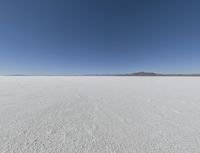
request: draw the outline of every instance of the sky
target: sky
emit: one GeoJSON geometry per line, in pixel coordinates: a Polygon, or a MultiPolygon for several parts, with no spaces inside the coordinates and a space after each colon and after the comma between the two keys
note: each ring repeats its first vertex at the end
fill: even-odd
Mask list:
{"type": "Polygon", "coordinates": [[[141,71],[150,71],[162,73],[200,73],[200,0],[99,0],[4,0],[0,0],[0,74],[5,75],[9,74],[46,75],[101,74],[124,73],[129,73],[141,71]]]}

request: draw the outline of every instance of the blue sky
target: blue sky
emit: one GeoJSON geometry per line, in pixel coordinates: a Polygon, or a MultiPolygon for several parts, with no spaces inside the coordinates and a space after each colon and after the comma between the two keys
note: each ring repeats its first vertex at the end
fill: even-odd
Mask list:
{"type": "Polygon", "coordinates": [[[63,0],[0,0],[0,74],[17,74],[54,75],[64,74],[125,73],[140,71],[150,71],[166,73],[200,73],[200,5],[200,1],[190,0],[168,0],[166,1],[156,0],[63,0]]]}

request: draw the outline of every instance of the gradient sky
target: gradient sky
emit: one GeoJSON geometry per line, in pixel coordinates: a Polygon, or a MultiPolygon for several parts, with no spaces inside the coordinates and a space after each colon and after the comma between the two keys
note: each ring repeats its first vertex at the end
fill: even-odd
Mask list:
{"type": "Polygon", "coordinates": [[[140,71],[151,71],[165,73],[200,73],[200,0],[115,0],[0,0],[0,74],[32,74],[41,75],[52,74],[56,75],[63,74],[78,74],[101,73],[124,73],[140,71]]]}

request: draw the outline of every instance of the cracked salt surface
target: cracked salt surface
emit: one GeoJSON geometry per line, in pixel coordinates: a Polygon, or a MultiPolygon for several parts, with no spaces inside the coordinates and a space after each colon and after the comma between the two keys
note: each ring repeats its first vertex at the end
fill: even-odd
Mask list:
{"type": "Polygon", "coordinates": [[[0,153],[64,153],[68,152],[73,153],[170,153],[200,153],[200,78],[196,77],[0,77],[0,153]]]}

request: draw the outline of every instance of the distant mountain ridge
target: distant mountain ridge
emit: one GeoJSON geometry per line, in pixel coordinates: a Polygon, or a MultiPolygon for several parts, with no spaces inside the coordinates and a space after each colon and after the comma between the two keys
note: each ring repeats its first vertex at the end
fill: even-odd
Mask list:
{"type": "Polygon", "coordinates": [[[99,74],[89,75],[91,74],[85,76],[196,76],[200,77],[200,74],[177,74],[179,73],[175,74],[165,74],[161,73],[149,72],[137,72],[133,73],[119,74],[99,74]]]}
{"type": "Polygon", "coordinates": [[[3,75],[6,76],[183,76],[183,77],[185,76],[200,77],[200,73],[198,74],[199,73],[187,74],[177,74],[179,73],[175,74],[172,73],[170,74],[157,73],[153,72],[134,72],[134,73],[118,74],[92,74],[76,75],[31,75],[21,74],[17,74],[3,75]]]}
{"type": "Polygon", "coordinates": [[[151,72],[137,72],[135,73],[131,73],[127,75],[136,76],[161,76],[162,74],[151,72]]]}
{"type": "Polygon", "coordinates": [[[125,76],[200,76],[200,74],[166,74],[151,72],[137,72],[135,73],[125,74],[125,76]]]}

